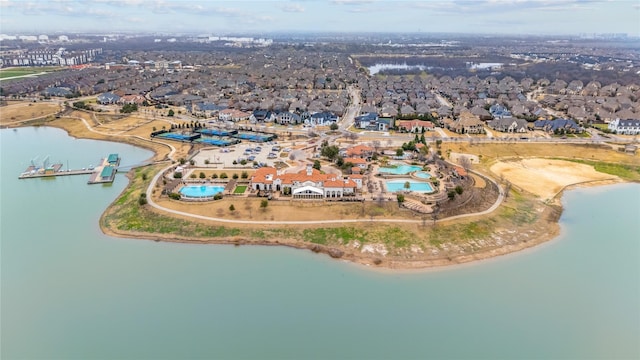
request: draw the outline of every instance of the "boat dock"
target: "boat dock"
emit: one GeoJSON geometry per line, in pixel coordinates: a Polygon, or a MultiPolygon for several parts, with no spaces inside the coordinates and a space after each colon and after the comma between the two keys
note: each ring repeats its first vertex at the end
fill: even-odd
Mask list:
{"type": "Polygon", "coordinates": [[[72,169],[62,170],[62,164],[54,164],[50,166],[46,163],[39,167],[32,163],[23,173],[19,175],[18,179],[41,178],[47,178],[60,176],[83,175],[90,175],[89,179],[87,183],[89,184],[110,183],[114,181],[118,166],[121,160],[118,154],[110,154],[107,158],[101,159],[98,166],[79,169],[72,169]]]}

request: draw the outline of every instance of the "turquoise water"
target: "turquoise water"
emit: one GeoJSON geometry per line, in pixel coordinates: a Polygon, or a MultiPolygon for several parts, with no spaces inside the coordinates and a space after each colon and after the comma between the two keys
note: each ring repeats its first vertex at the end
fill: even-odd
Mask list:
{"type": "Polygon", "coordinates": [[[197,185],[195,186],[184,186],[179,190],[181,194],[187,197],[211,197],[218,193],[224,192],[224,186],[197,185]]]}
{"type": "Polygon", "coordinates": [[[380,167],[378,171],[381,173],[387,173],[397,175],[405,175],[415,171],[421,170],[422,168],[421,166],[407,165],[399,165],[396,167],[380,167]]]}
{"type": "Polygon", "coordinates": [[[413,174],[418,178],[424,179],[428,179],[432,177],[428,172],[420,171],[416,172],[413,174]]]}
{"type": "Polygon", "coordinates": [[[162,243],[104,236],[98,226],[100,214],[126,186],[126,176],[118,174],[112,186],[87,186],[85,176],[60,177],[54,180],[16,179],[34,155],[55,154],[73,164],[95,163],[95,158],[117,151],[128,164],[148,159],[150,153],[121,144],[76,140],[53,128],[0,130],[0,313],[1,359],[182,359],[186,358],[303,359],[543,359],[636,359],[640,357],[640,209],[640,184],[628,184],[570,191],[563,199],[566,210],[561,219],[562,233],[558,239],[528,251],[470,265],[429,271],[405,273],[379,272],[305,251],[279,247],[215,246],[162,243]]]}
{"type": "Polygon", "coordinates": [[[430,183],[417,181],[409,179],[395,179],[386,181],[387,192],[394,192],[407,190],[411,191],[420,192],[432,192],[434,191],[430,183]],[[410,188],[408,189],[404,187],[406,182],[409,182],[410,188]]]}

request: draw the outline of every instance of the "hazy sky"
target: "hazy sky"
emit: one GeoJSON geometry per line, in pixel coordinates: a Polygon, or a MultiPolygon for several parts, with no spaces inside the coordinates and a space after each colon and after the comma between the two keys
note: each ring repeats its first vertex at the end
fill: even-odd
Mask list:
{"type": "Polygon", "coordinates": [[[105,33],[120,31],[179,32],[208,33],[212,34],[252,32],[263,33],[288,31],[359,32],[448,32],[471,33],[529,34],[627,33],[633,36],[640,36],[640,0],[481,0],[423,1],[359,0],[235,1],[151,0],[42,0],[36,1],[0,0],[0,33],[41,33],[87,31],[105,33]]]}

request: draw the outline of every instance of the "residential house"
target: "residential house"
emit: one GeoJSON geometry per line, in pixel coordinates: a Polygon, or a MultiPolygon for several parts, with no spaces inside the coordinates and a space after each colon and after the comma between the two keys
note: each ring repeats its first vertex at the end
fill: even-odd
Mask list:
{"type": "Polygon", "coordinates": [[[512,133],[527,133],[527,121],[523,119],[513,118],[498,118],[487,122],[487,124],[491,129],[503,132],[512,133]]]}
{"type": "Polygon", "coordinates": [[[120,100],[120,96],[111,92],[107,92],[97,96],[97,103],[105,105],[112,104],[116,104],[120,100]]]}
{"type": "Polygon", "coordinates": [[[310,124],[315,125],[323,126],[324,125],[330,125],[330,124],[338,122],[339,118],[338,116],[330,112],[317,112],[310,115],[310,124]]]}
{"type": "Polygon", "coordinates": [[[617,118],[613,120],[608,124],[608,129],[612,132],[616,134],[631,135],[636,135],[640,134],[640,119],[621,119],[617,118]]]}
{"type": "Polygon", "coordinates": [[[251,115],[251,113],[245,112],[235,109],[224,109],[219,112],[218,115],[219,120],[226,121],[232,121],[236,122],[239,121],[248,120],[251,115]]]}
{"type": "Polygon", "coordinates": [[[276,118],[275,114],[274,114],[270,111],[262,109],[258,109],[253,111],[253,112],[249,118],[251,122],[255,123],[256,122],[273,122],[276,118]]]}
{"type": "Polygon", "coordinates": [[[542,130],[548,133],[579,133],[583,131],[583,130],[574,120],[570,119],[555,119],[553,120],[538,120],[534,122],[534,129],[542,130]]]}
{"type": "Polygon", "coordinates": [[[276,117],[276,121],[277,123],[282,125],[299,124],[302,122],[301,117],[300,115],[287,111],[286,112],[282,112],[277,115],[276,117]]]}
{"type": "Polygon", "coordinates": [[[362,170],[363,170],[367,169],[368,165],[366,160],[362,158],[356,157],[347,157],[349,158],[344,158],[344,163],[350,163],[362,170]]]}
{"type": "Polygon", "coordinates": [[[226,109],[227,107],[223,105],[216,105],[215,103],[207,102],[200,102],[190,105],[192,106],[188,107],[191,113],[196,116],[212,117],[220,111],[226,109]]]}
{"type": "Polygon", "coordinates": [[[397,120],[395,126],[398,130],[412,133],[416,133],[434,130],[434,125],[431,121],[419,120],[397,120]]]}
{"type": "Polygon", "coordinates": [[[499,104],[494,104],[489,108],[489,112],[494,119],[496,119],[511,118],[512,116],[511,112],[505,107],[499,104]]]}
{"type": "Polygon", "coordinates": [[[480,134],[484,133],[484,123],[476,116],[467,111],[465,111],[460,114],[456,120],[445,121],[445,124],[449,130],[461,134],[480,134]]]}
{"type": "Polygon", "coordinates": [[[125,95],[120,98],[118,102],[121,104],[131,104],[142,105],[145,101],[146,99],[141,95],[125,95]]]}
{"type": "Polygon", "coordinates": [[[359,158],[366,159],[371,157],[374,151],[372,147],[360,144],[362,145],[357,145],[346,149],[341,151],[340,155],[345,158],[355,158],[355,157],[359,158]]]}
{"type": "Polygon", "coordinates": [[[370,127],[370,125],[374,123],[378,120],[378,116],[376,112],[370,112],[365,114],[355,117],[354,121],[354,125],[358,128],[362,129],[366,129],[370,127]]]}

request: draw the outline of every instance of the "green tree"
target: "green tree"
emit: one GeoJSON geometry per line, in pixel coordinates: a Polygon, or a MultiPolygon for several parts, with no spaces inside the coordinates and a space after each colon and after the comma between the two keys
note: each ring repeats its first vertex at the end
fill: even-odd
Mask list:
{"type": "Polygon", "coordinates": [[[260,208],[264,210],[268,207],[268,201],[267,199],[263,199],[260,204],[260,208]]]}
{"type": "Polygon", "coordinates": [[[319,160],[314,160],[313,167],[315,169],[320,170],[321,168],[321,164],[319,160]]]}
{"type": "Polygon", "coordinates": [[[205,173],[204,172],[200,172],[199,174],[199,178],[201,179],[205,179],[206,177],[205,173]]]}
{"type": "Polygon", "coordinates": [[[462,194],[464,190],[462,186],[459,185],[454,188],[454,189],[456,193],[460,195],[461,194],[462,194]]]}
{"type": "Polygon", "coordinates": [[[232,203],[229,207],[229,211],[233,213],[235,210],[236,210],[234,205],[232,203]]]}
{"type": "Polygon", "coordinates": [[[243,171],[241,174],[241,178],[243,179],[247,179],[248,178],[248,174],[247,171],[243,171]]]}
{"type": "Polygon", "coordinates": [[[330,130],[334,131],[338,130],[339,127],[337,123],[333,122],[335,123],[331,123],[330,128],[329,126],[330,130]]]}
{"type": "Polygon", "coordinates": [[[167,116],[172,117],[176,114],[175,113],[173,109],[170,109],[168,112],[167,116]]]}
{"type": "Polygon", "coordinates": [[[399,193],[395,196],[397,196],[397,200],[399,204],[403,203],[405,200],[405,196],[402,194],[399,193]]]}
{"type": "Polygon", "coordinates": [[[332,161],[334,161],[339,154],[339,150],[338,146],[334,145],[330,145],[332,146],[326,146],[321,149],[321,155],[332,161]]]}
{"type": "Polygon", "coordinates": [[[408,190],[410,189],[411,185],[409,181],[406,181],[404,184],[404,188],[408,190]]]}
{"type": "Polygon", "coordinates": [[[226,172],[224,172],[220,174],[220,178],[222,179],[226,179],[228,178],[228,174],[227,176],[226,172]]]}
{"type": "Polygon", "coordinates": [[[239,177],[240,176],[236,173],[235,172],[232,176],[233,179],[238,179],[239,177]]]}
{"type": "Polygon", "coordinates": [[[397,150],[396,148],[396,156],[400,156],[399,157],[404,155],[404,150],[402,148],[398,148],[397,150]]]}

